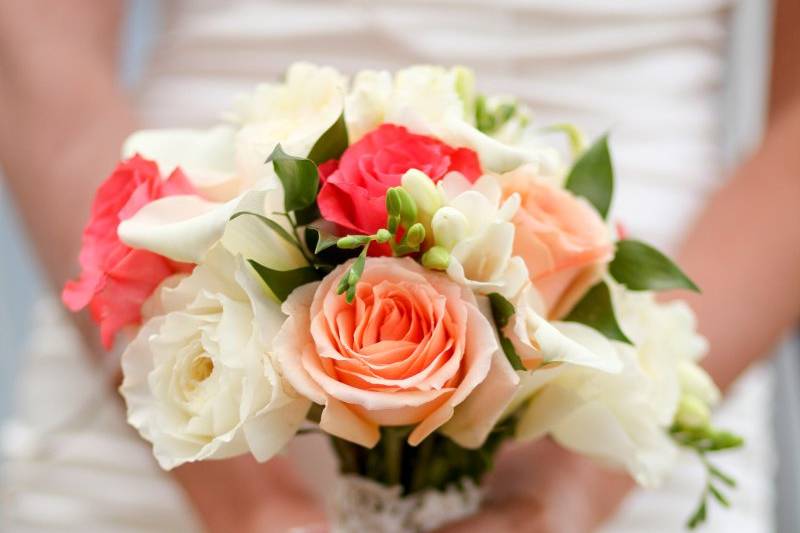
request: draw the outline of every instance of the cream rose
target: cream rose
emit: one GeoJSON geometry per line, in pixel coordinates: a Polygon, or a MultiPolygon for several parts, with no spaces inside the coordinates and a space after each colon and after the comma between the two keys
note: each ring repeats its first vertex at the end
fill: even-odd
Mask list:
{"type": "Polygon", "coordinates": [[[174,287],[163,287],[148,305],[149,312],[157,314],[147,322],[122,355],[123,381],[120,390],[127,404],[128,420],[153,447],[155,456],[163,468],[170,469],[187,462],[227,457],[250,452],[259,460],[265,461],[284,447],[303,421],[311,402],[296,394],[283,380],[272,360],[270,343],[283,321],[279,305],[268,297],[246,266],[220,247],[214,247],[204,262],[174,287]]]}
{"type": "Polygon", "coordinates": [[[480,310],[473,294],[450,280],[444,275],[426,270],[410,259],[368,258],[352,304],[346,303],[344,296],[335,294],[337,285],[351,263],[341,265],[319,283],[306,285],[295,290],[284,304],[284,312],[289,316],[275,340],[275,352],[289,382],[303,395],[324,406],[320,427],[329,433],[368,447],[378,443],[380,426],[415,426],[407,441],[414,446],[438,428],[464,447],[479,447],[514,393],[518,378],[498,347],[493,326],[480,310]]]}
{"type": "Polygon", "coordinates": [[[605,265],[613,256],[613,246],[608,229],[599,215],[589,203],[565,190],[537,176],[536,168],[524,166],[500,177],[505,196],[517,194],[521,199],[521,205],[513,220],[516,229],[513,252],[524,259],[532,281],[541,295],[549,318],[559,318],[565,315],[589,288],[601,278],[605,265]]]}

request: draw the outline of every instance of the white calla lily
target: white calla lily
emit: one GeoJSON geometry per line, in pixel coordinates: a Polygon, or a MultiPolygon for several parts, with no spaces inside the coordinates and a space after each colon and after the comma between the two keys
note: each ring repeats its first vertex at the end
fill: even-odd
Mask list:
{"type": "Polygon", "coordinates": [[[141,209],[132,217],[122,222],[118,228],[118,235],[123,242],[134,248],[143,248],[177,261],[195,263],[199,262],[205,255],[209,249],[220,237],[230,216],[235,212],[240,199],[236,198],[225,203],[209,202],[197,196],[181,195],[166,197],[152,202],[141,209]]]}
{"type": "Polygon", "coordinates": [[[229,126],[219,126],[205,130],[178,129],[144,130],[133,133],[124,143],[122,153],[123,159],[137,154],[156,162],[162,175],[167,176],[176,168],[180,168],[201,196],[209,200],[223,202],[236,197],[243,188],[243,176],[236,172],[234,142],[236,130],[229,126]]]}
{"type": "Polygon", "coordinates": [[[345,79],[332,68],[296,63],[289,68],[285,83],[260,85],[251,96],[241,98],[232,117],[238,127],[223,126],[205,131],[179,130],[151,130],[134,134],[125,145],[125,153],[140,153],[157,161],[163,173],[179,165],[198,189],[199,197],[181,196],[165,197],[149,204],[119,226],[118,232],[121,240],[133,248],[144,248],[177,261],[198,262],[221,237],[230,216],[238,210],[246,192],[254,190],[273,190],[272,198],[282,198],[282,190],[272,168],[264,162],[278,143],[288,154],[306,156],[317,140],[342,114],[345,94],[345,79]]]}

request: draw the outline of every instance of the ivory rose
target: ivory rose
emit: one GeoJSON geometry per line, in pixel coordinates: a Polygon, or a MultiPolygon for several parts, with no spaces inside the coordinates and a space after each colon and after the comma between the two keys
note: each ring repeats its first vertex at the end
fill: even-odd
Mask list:
{"type": "Polygon", "coordinates": [[[473,294],[441,274],[426,270],[409,258],[368,258],[352,304],[336,293],[337,284],[352,262],[341,265],[319,283],[305,285],[295,290],[282,307],[288,317],[274,343],[275,352],[287,379],[298,392],[324,407],[319,427],[332,434],[367,447],[375,446],[380,437],[379,426],[414,425],[407,442],[416,445],[438,428],[462,446],[473,448],[480,446],[513,395],[518,378],[498,346],[493,326],[481,312],[473,294]]]}
{"type": "Polygon", "coordinates": [[[524,166],[500,177],[505,197],[517,193],[521,199],[521,205],[513,220],[516,229],[514,241],[514,254],[522,257],[527,265],[531,280],[542,297],[548,318],[558,318],[564,316],[592,285],[599,281],[606,263],[613,258],[613,246],[608,228],[595,209],[586,201],[538,176],[532,166],[524,166]]]}
{"type": "Polygon", "coordinates": [[[187,462],[229,457],[249,452],[263,462],[282,449],[303,422],[310,403],[295,393],[282,379],[270,355],[272,339],[284,320],[278,303],[268,296],[261,283],[241,259],[237,260],[220,245],[208,252],[205,262],[174,286],[163,286],[147,306],[156,315],[148,321],[122,355],[123,382],[119,390],[127,403],[128,420],[153,447],[155,456],[163,468],[170,469],[187,462]]]}
{"type": "Polygon", "coordinates": [[[125,326],[139,324],[142,305],[163,279],[177,272],[191,271],[191,265],[176,263],[149,251],[134,249],[121,242],[116,232],[121,222],[133,216],[149,203],[161,198],[193,194],[194,189],[182,172],[176,168],[166,179],[162,178],[157,164],[136,155],[120,163],[98,190],[92,206],[90,219],[84,231],[79,259],[82,270],[79,279],[67,282],[62,293],[62,300],[70,310],[75,311],[88,306],[94,321],[100,325],[101,339],[104,346],[110,350],[117,332],[125,326]]]}

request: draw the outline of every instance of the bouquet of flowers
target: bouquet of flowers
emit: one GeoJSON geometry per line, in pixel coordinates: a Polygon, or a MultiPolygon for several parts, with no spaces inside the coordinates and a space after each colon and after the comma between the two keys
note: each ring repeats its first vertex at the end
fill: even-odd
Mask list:
{"type": "Polygon", "coordinates": [[[675,264],[651,246],[613,230],[607,221],[613,190],[613,168],[605,136],[587,147],[579,130],[571,125],[536,126],[529,110],[509,98],[477,94],[471,70],[416,66],[394,73],[362,70],[350,82],[333,69],[295,63],[282,83],[261,85],[237,103],[221,125],[207,130],[153,130],[134,133],[123,146],[123,160],[98,190],[80,254],[81,276],[63,289],[63,300],[72,311],[88,306],[107,348],[119,332],[131,332],[121,360],[128,420],[151,445],[161,467],[250,453],[263,462],[279,452],[301,431],[324,431],[338,457],[342,476],[331,511],[334,531],[421,532],[476,511],[481,499],[480,482],[503,442],[550,437],[566,448],[627,470],[642,486],[654,486],[668,473],[681,446],[696,451],[707,467],[708,481],[690,527],[705,520],[707,498],[727,503],[722,489],[734,482],[707,461],[707,453],[739,446],[742,439],[710,425],[709,410],[720,394],[697,362],[707,349],[684,302],[658,303],[652,291],[697,288],[675,264]]]}

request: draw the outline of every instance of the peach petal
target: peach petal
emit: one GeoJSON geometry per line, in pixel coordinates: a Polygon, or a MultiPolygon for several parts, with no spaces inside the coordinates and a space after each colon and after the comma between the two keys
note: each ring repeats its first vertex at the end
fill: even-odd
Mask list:
{"type": "Polygon", "coordinates": [[[380,438],[380,433],[377,425],[368,421],[363,417],[358,416],[343,403],[333,398],[328,398],[320,420],[320,428],[331,434],[369,448],[375,447],[380,438]]]}

